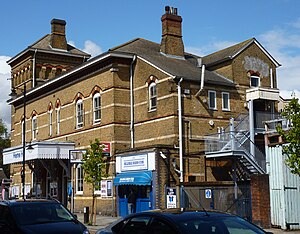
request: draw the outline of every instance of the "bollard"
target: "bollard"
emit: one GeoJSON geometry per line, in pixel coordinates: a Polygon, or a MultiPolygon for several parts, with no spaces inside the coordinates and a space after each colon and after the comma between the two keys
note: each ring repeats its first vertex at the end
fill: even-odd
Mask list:
{"type": "Polygon", "coordinates": [[[89,207],[84,207],[84,221],[85,225],[87,223],[89,223],[89,207]]]}

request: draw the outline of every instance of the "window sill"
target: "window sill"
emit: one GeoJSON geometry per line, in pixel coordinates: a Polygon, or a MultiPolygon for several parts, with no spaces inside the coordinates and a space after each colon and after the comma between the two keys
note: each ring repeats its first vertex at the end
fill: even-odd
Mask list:
{"type": "Polygon", "coordinates": [[[150,109],[152,110],[148,110],[148,112],[156,112],[158,110],[156,109],[150,109]]]}
{"type": "Polygon", "coordinates": [[[232,110],[228,109],[222,109],[222,111],[226,112],[230,112],[232,110]]]}

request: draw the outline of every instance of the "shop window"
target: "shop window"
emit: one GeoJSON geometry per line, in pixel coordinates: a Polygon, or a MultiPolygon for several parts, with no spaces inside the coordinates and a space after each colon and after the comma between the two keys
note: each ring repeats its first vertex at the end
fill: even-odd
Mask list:
{"type": "Polygon", "coordinates": [[[50,182],[50,196],[54,198],[56,198],[58,195],[58,185],[57,181],[54,181],[50,182]]]}
{"type": "Polygon", "coordinates": [[[251,76],[250,79],[250,86],[253,87],[259,87],[260,85],[260,77],[258,76],[251,76]]]}
{"type": "Polygon", "coordinates": [[[209,109],[213,109],[216,110],[217,108],[216,92],[216,91],[209,90],[208,93],[208,101],[209,109]]]}
{"type": "Polygon", "coordinates": [[[94,124],[97,123],[99,123],[101,119],[101,98],[100,93],[96,93],[93,97],[93,120],[94,124]]]}
{"type": "Polygon", "coordinates": [[[32,140],[36,140],[37,138],[37,116],[36,115],[32,117],[32,140]]]}
{"type": "Polygon", "coordinates": [[[222,110],[229,111],[230,109],[230,98],[229,93],[225,92],[222,92],[222,110]]]}
{"type": "Polygon", "coordinates": [[[82,99],[79,99],[76,103],[76,128],[80,128],[83,127],[83,104],[82,99]]]}
{"type": "Polygon", "coordinates": [[[76,194],[83,194],[83,170],[81,164],[79,164],[76,168],[76,194]]]}
{"type": "Polygon", "coordinates": [[[157,106],[157,93],[156,84],[155,82],[151,82],[148,88],[149,96],[149,109],[150,111],[155,110],[156,110],[157,106]]]}
{"type": "Polygon", "coordinates": [[[101,183],[101,197],[112,197],[113,193],[112,195],[112,180],[102,180],[101,183]]]}
{"type": "Polygon", "coordinates": [[[13,185],[11,188],[11,192],[10,190],[11,194],[11,198],[17,198],[15,199],[19,198],[20,190],[20,186],[18,185],[13,185]]]}

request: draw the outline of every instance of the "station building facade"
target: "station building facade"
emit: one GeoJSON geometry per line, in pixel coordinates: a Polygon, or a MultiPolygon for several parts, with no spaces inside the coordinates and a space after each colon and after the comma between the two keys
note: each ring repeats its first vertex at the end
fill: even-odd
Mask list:
{"type": "Polygon", "coordinates": [[[97,138],[109,149],[108,171],[110,176],[101,182],[101,190],[97,191],[97,213],[126,215],[126,204],[130,189],[137,193],[137,211],[167,207],[166,192],[168,188],[176,188],[180,185],[207,182],[223,182],[236,180],[236,176],[232,172],[232,168],[238,164],[243,172],[240,180],[249,180],[249,174],[264,174],[264,169],[255,159],[255,150],[251,146],[249,155],[238,154],[241,150],[223,148],[217,149],[215,142],[220,143],[232,118],[236,120],[241,116],[248,116],[247,138],[263,151],[264,141],[258,126],[262,119],[258,112],[264,112],[268,115],[276,113],[279,94],[277,87],[276,68],[280,65],[254,37],[212,54],[202,57],[185,52],[182,36],[182,18],[177,13],[177,8],[167,7],[161,19],[162,25],[162,36],[161,43],[152,42],[141,38],[137,38],[109,50],[93,58],[89,55],[67,44],[65,30],[66,21],[53,19],[51,34],[47,35],[8,61],[12,72],[12,87],[19,95],[7,101],[12,106],[12,120],[11,133],[12,147],[4,151],[4,163],[11,165],[11,177],[13,181],[11,188],[11,196],[21,197],[21,181],[20,172],[22,168],[21,157],[22,142],[31,143],[34,149],[31,153],[26,150],[26,192],[43,197],[51,196],[57,198],[68,206],[68,196],[72,196],[71,207],[75,212],[82,211],[84,206],[90,206],[92,199],[89,185],[84,182],[80,156],[89,146],[90,142],[97,138]],[[248,157],[254,168],[250,169],[241,160],[248,157]],[[24,117],[24,90],[26,86],[26,112],[24,117]],[[25,119],[25,140],[21,130],[25,119]]]}

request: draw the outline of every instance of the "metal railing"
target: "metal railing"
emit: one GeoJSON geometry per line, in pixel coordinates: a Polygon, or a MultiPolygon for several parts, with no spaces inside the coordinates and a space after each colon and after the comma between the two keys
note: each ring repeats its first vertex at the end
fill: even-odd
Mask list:
{"type": "MultiPolygon", "coordinates": [[[[265,129],[265,123],[269,121],[279,119],[283,119],[280,113],[274,113],[266,112],[256,111],[255,114],[255,123],[254,125],[256,129],[265,129]]],[[[275,129],[276,128],[275,124],[273,125],[270,126],[270,127],[275,129]]],[[[286,123],[282,123],[285,124],[286,126],[286,123]]]]}
{"type": "Polygon", "coordinates": [[[258,165],[264,172],[266,168],[265,163],[265,156],[255,145],[249,138],[248,132],[238,131],[232,132],[224,132],[219,134],[215,134],[206,136],[205,143],[205,152],[208,153],[230,151],[243,151],[245,155],[251,163],[252,164],[258,164],[252,166],[256,166],[258,165]],[[250,149],[253,144],[254,146],[254,155],[252,155],[250,149]]]}

